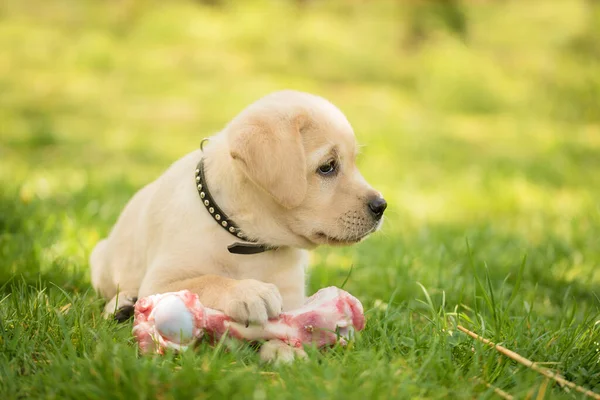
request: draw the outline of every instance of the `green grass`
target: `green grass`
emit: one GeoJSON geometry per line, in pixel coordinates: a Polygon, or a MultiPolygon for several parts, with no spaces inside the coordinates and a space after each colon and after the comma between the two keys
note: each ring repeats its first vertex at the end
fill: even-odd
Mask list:
{"type": "MultiPolygon", "coordinates": [[[[600,46],[600,8],[591,1],[512,1],[476,2],[444,21],[444,10],[416,9],[400,2],[313,2],[301,7],[292,2],[223,2],[215,7],[197,2],[8,1],[0,4],[0,330],[0,398],[259,398],[494,398],[493,392],[476,381],[484,380],[520,398],[535,398],[546,383],[542,376],[504,358],[456,330],[457,322],[535,361],[539,361],[577,383],[600,393],[600,46]],[[362,300],[368,317],[367,328],[348,349],[309,350],[309,361],[279,368],[261,365],[253,348],[231,341],[216,349],[203,344],[197,351],[161,357],[139,357],[129,323],[120,325],[100,319],[102,304],[89,284],[87,259],[94,244],[106,234],[131,195],[259,96],[284,87],[318,93],[332,100],[346,113],[364,147],[358,163],[367,179],[384,193],[390,204],[383,230],[357,247],[319,250],[313,254],[309,291],[328,285],[342,285],[353,267],[345,288],[362,300]]],[[[581,398],[577,394],[550,383],[546,398],[581,398]]]]}

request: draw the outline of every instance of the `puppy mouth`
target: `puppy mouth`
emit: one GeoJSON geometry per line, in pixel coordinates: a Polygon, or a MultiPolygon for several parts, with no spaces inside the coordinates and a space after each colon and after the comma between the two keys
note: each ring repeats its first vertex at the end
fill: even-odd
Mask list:
{"type": "Polygon", "coordinates": [[[341,246],[354,244],[360,242],[372,233],[376,232],[382,226],[383,218],[376,223],[368,230],[357,235],[352,235],[344,237],[334,236],[329,235],[322,231],[319,231],[314,234],[312,242],[316,244],[324,244],[337,246],[341,246]]]}
{"type": "Polygon", "coordinates": [[[324,244],[337,246],[341,246],[354,244],[359,242],[366,238],[369,234],[375,231],[375,229],[372,229],[363,234],[356,236],[343,237],[343,238],[327,235],[326,233],[318,231],[315,235],[315,242],[320,244],[324,244]]]}
{"type": "Polygon", "coordinates": [[[334,245],[347,245],[357,243],[361,241],[367,235],[357,237],[343,238],[339,238],[327,235],[323,232],[318,232],[315,234],[316,242],[325,244],[334,245]]]}

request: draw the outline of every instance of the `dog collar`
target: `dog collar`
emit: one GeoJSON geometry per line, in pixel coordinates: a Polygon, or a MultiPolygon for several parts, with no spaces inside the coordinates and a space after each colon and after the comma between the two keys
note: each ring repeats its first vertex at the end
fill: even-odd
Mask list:
{"type": "Polygon", "coordinates": [[[204,173],[204,159],[202,158],[197,165],[195,172],[195,179],[197,190],[203,205],[216,222],[226,231],[237,238],[248,243],[236,242],[228,246],[228,252],[235,254],[256,254],[275,249],[276,247],[269,246],[264,244],[260,244],[255,241],[248,238],[240,229],[215,202],[208,189],[204,173]]]}

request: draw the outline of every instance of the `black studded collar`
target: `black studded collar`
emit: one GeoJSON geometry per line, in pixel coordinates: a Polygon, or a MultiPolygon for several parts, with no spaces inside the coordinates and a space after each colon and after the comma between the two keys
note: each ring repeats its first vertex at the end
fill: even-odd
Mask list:
{"type": "Polygon", "coordinates": [[[211,216],[222,228],[235,237],[247,243],[236,242],[228,246],[228,252],[235,254],[255,254],[276,249],[276,247],[260,244],[253,240],[248,238],[241,230],[216,203],[210,193],[207,184],[204,173],[204,159],[202,158],[197,165],[195,172],[195,183],[202,203],[211,216]]]}

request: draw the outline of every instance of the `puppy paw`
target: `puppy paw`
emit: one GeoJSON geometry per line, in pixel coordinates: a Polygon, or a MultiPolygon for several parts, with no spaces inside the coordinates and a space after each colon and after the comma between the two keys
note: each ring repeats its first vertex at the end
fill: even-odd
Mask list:
{"type": "Polygon", "coordinates": [[[238,322],[247,324],[264,324],[268,319],[278,317],[282,310],[282,298],[277,288],[274,284],[266,283],[251,279],[241,280],[231,289],[223,309],[226,315],[238,322]]]}
{"type": "Polygon", "coordinates": [[[293,347],[280,340],[274,339],[276,340],[270,340],[261,345],[260,354],[261,361],[268,363],[272,363],[276,365],[283,364],[289,364],[298,359],[305,359],[307,356],[306,352],[301,348],[293,347]]]}
{"type": "Polygon", "coordinates": [[[112,299],[105,305],[103,315],[105,319],[113,318],[119,322],[124,322],[133,316],[134,312],[134,307],[137,297],[126,295],[128,294],[120,293],[112,299]]]}

